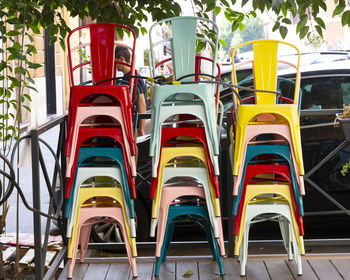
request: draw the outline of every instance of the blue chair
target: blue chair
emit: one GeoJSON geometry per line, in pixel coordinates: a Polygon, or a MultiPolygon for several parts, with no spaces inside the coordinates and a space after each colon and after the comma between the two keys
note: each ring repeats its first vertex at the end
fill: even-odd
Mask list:
{"type": "Polygon", "coordinates": [[[271,154],[277,155],[283,158],[289,165],[292,182],[294,194],[295,199],[299,209],[300,216],[304,216],[303,201],[299,191],[299,186],[298,186],[294,171],[292,158],[291,157],[291,153],[289,145],[272,145],[264,144],[262,145],[248,145],[247,148],[246,156],[243,170],[242,179],[239,186],[238,194],[235,198],[233,205],[233,215],[236,216],[240,204],[245,175],[245,171],[247,164],[251,163],[252,159],[258,155],[271,154]]]}
{"type": "MultiPolygon", "coordinates": [[[[130,210],[130,217],[135,219],[134,201],[131,197],[131,195],[126,173],[124,164],[123,155],[121,148],[109,147],[99,147],[95,148],[89,147],[80,147],[79,151],[77,163],[77,169],[80,166],[89,166],[82,163],[85,161],[95,157],[105,157],[113,160],[117,162],[121,170],[123,183],[122,184],[123,192],[125,196],[126,201],[130,210]]],[[[73,201],[75,185],[76,185],[76,176],[77,172],[75,172],[74,181],[71,190],[69,199],[66,206],[65,213],[65,217],[69,217],[71,210],[73,201]]]]}
{"type": "Polygon", "coordinates": [[[218,242],[214,236],[212,228],[210,223],[208,211],[205,205],[196,206],[198,205],[179,205],[177,206],[170,206],[169,209],[166,229],[164,241],[162,245],[160,256],[159,258],[156,258],[155,273],[155,277],[159,276],[160,267],[162,263],[166,258],[167,253],[170,247],[171,239],[173,232],[175,223],[185,220],[191,220],[200,223],[204,225],[206,235],[208,242],[213,254],[213,258],[218,264],[221,275],[224,275],[224,266],[222,257],[220,253],[218,242]]]}

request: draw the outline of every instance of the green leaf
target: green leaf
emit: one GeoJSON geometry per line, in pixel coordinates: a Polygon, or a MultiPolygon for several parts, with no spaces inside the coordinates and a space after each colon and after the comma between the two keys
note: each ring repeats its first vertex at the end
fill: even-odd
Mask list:
{"type": "Polygon", "coordinates": [[[33,69],[37,69],[41,67],[43,65],[39,64],[30,62],[28,62],[28,68],[33,69]]]}
{"type": "Polygon", "coordinates": [[[35,82],[31,77],[27,77],[27,79],[29,82],[34,84],[35,82]]]}
{"type": "Polygon", "coordinates": [[[348,10],[344,12],[341,19],[342,25],[344,26],[350,23],[350,10],[348,10]]]}
{"type": "Polygon", "coordinates": [[[25,97],[30,101],[32,101],[31,97],[29,96],[31,95],[25,94],[22,95],[25,97]]]}
{"type": "Polygon", "coordinates": [[[11,82],[11,87],[16,87],[20,85],[20,81],[14,77],[9,76],[9,80],[10,79],[12,83],[11,82]]]}
{"type": "Polygon", "coordinates": [[[15,30],[12,30],[8,32],[5,34],[8,36],[16,36],[22,34],[20,32],[15,30]]]}
{"type": "Polygon", "coordinates": [[[21,66],[19,66],[15,68],[15,73],[18,74],[26,74],[26,70],[21,66]]]}
{"type": "Polygon", "coordinates": [[[283,2],[281,5],[281,10],[284,17],[288,16],[287,15],[287,9],[286,2],[283,2]]]}
{"type": "Polygon", "coordinates": [[[244,7],[247,3],[249,0],[242,0],[241,8],[242,7],[244,7]]]}
{"type": "Polygon", "coordinates": [[[273,27],[272,30],[274,33],[278,28],[279,30],[280,24],[280,22],[276,22],[273,27]]]}
{"type": "Polygon", "coordinates": [[[322,29],[320,26],[315,26],[315,28],[318,34],[323,38],[323,34],[322,29]]]}
{"type": "Polygon", "coordinates": [[[217,41],[219,41],[219,43],[226,47],[228,47],[225,41],[221,38],[217,41]]]}
{"type": "Polygon", "coordinates": [[[2,60],[4,61],[1,61],[0,66],[0,72],[2,72],[7,66],[7,65],[6,61],[2,60]]]}
{"type": "Polygon", "coordinates": [[[30,89],[36,92],[38,92],[38,90],[34,87],[27,85],[26,88],[30,89]]]}
{"type": "Polygon", "coordinates": [[[309,29],[309,26],[305,26],[300,29],[300,34],[299,35],[300,39],[304,38],[307,33],[309,29]]]}
{"type": "Polygon", "coordinates": [[[198,53],[205,48],[206,44],[206,43],[201,41],[200,43],[199,41],[196,47],[196,53],[198,53]]]}
{"type": "Polygon", "coordinates": [[[291,24],[292,23],[290,19],[289,18],[285,18],[281,21],[286,24],[291,24]]]}
{"type": "Polygon", "coordinates": [[[65,51],[65,46],[66,48],[64,40],[61,38],[60,39],[60,45],[63,51],[65,51]]]}
{"type": "Polygon", "coordinates": [[[245,26],[241,21],[239,24],[239,29],[241,33],[244,29],[245,27],[245,26]]]}
{"type": "Polygon", "coordinates": [[[288,31],[287,27],[283,26],[280,26],[279,31],[283,39],[285,38],[288,32],[288,31]]]}
{"type": "Polygon", "coordinates": [[[40,26],[38,25],[31,25],[30,28],[35,34],[40,34],[41,33],[40,30],[40,26]]]}
{"type": "Polygon", "coordinates": [[[307,21],[307,16],[305,15],[304,14],[301,18],[301,19],[298,23],[296,28],[296,32],[299,33],[301,29],[302,28],[306,25],[307,21]]]}
{"type": "Polygon", "coordinates": [[[319,6],[325,11],[327,11],[327,6],[325,1],[321,0],[319,1],[318,2],[319,6]]]}
{"type": "Polygon", "coordinates": [[[258,1],[258,6],[261,12],[263,13],[265,9],[265,7],[267,4],[267,2],[263,1],[258,1]]]}
{"type": "Polygon", "coordinates": [[[255,11],[251,11],[250,13],[255,19],[257,16],[257,15],[255,11]]]}
{"type": "Polygon", "coordinates": [[[334,9],[332,17],[334,17],[339,14],[342,13],[345,8],[345,5],[342,5],[340,4],[334,9]]]}
{"type": "Polygon", "coordinates": [[[272,9],[277,12],[279,12],[281,8],[281,4],[283,3],[283,0],[272,0],[272,9]]]}
{"type": "Polygon", "coordinates": [[[31,112],[31,108],[25,105],[22,105],[24,108],[30,112],[31,112]]]}
{"type": "Polygon", "coordinates": [[[325,23],[324,22],[321,18],[317,17],[315,18],[314,19],[318,25],[322,27],[324,29],[326,29],[325,23]]]}
{"type": "Polygon", "coordinates": [[[182,276],[186,278],[188,278],[192,276],[193,274],[194,276],[194,272],[191,270],[189,270],[185,272],[182,276]]]}
{"type": "Polygon", "coordinates": [[[141,27],[141,31],[142,35],[147,34],[148,31],[147,30],[145,27],[141,27]]]}
{"type": "Polygon", "coordinates": [[[227,7],[230,7],[229,3],[225,0],[221,0],[219,1],[227,7]]]}
{"type": "Polygon", "coordinates": [[[216,6],[213,11],[214,11],[215,15],[218,16],[218,15],[221,11],[221,7],[217,6],[216,6]]]}

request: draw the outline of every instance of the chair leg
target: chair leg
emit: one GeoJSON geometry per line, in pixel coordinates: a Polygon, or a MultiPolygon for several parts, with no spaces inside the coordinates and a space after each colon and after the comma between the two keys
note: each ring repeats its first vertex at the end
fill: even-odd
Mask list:
{"type": "Polygon", "coordinates": [[[291,249],[290,228],[289,222],[287,221],[282,217],[280,217],[279,220],[279,224],[282,237],[284,246],[288,254],[288,260],[293,260],[292,251],[291,249]]]}
{"type": "Polygon", "coordinates": [[[84,259],[86,251],[87,251],[88,243],[90,237],[91,229],[92,225],[90,224],[88,225],[83,225],[81,229],[80,244],[81,242],[80,257],[80,262],[83,263],[85,259],[84,259]]]}
{"type": "Polygon", "coordinates": [[[213,258],[217,263],[219,267],[220,273],[220,275],[224,275],[224,266],[222,257],[220,254],[220,252],[217,240],[218,239],[214,238],[214,234],[212,229],[210,225],[210,223],[205,223],[207,224],[206,229],[208,241],[211,245],[212,250],[213,258]]]}
{"type": "Polygon", "coordinates": [[[77,227],[79,228],[75,229],[74,228],[72,229],[77,231],[77,234],[75,240],[71,239],[68,241],[71,241],[71,246],[73,246],[72,255],[71,259],[69,260],[68,273],[68,278],[72,278],[72,274],[73,274],[74,267],[76,260],[77,253],[77,249],[79,241],[80,227],[79,221],[78,220],[77,227]],[[75,241],[73,245],[72,242],[74,241],[75,241]]]}
{"type": "Polygon", "coordinates": [[[243,236],[243,240],[241,245],[239,257],[240,261],[240,263],[241,273],[240,271],[241,276],[245,276],[246,274],[246,267],[248,252],[249,233],[250,226],[249,223],[246,225],[246,229],[243,236]]]}

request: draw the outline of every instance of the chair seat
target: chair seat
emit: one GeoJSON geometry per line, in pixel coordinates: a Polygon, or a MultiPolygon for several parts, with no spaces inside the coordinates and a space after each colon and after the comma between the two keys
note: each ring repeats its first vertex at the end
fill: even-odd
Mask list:
{"type": "MultiPolygon", "coordinates": [[[[123,209],[123,213],[124,221],[127,221],[126,213],[123,201],[123,196],[122,192],[120,188],[115,188],[111,187],[107,188],[106,187],[102,187],[98,189],[98,193],[96,192],[96,188],[80,188],[78,194],[77,206],[74,217],[74,223],[71,229],[71,236],[68,235],[69,228],[67,228],[67,237],[70,237],[67,256],[72,259],[73,249],[73,245],[78,237],[77,227],[83,203],[89,199],[97,196],[113,198],[115,200],[121,205],[123,209]]],[[[133,224],[129,224],[130,228],[132,228],[133,224]]],[[[136,251],[132,254],[136,256],[136,251]]],[[[132,218],[132,222],[135,223],[133,219],[132,218]]],[[[130,234],[129,236],[134,237],[130,234]]],[[[132,242],[132,240],[129,241],[132,242]]]]}
{"type": "Polygon", "coordinates": [[[297,265],[297,269],[298,275],[302,275],[302,262],[301,258],[300,249],[298,245],[297,237],[295,234],[294,226],[292,217],[290,214],[291,210],[287,204],[247,204],[247,214],[245,220],[242,222],[244,226],[244,236],[242,244],[240,246],[240,251],[239,256],[241,271],[241,276],[245,276],[246,273],[245,268],[247,262],[248,248],[248,241],[250,226],[251,224],[255,223],[254,218],[262,214],[269,214],[269,213],[281,215],[285,219],[283,220],[279,219],[281,231],[285,246],[288,252],[289,260],[291,259],[291,255],[292,251],[290,247],[291,243],[292,243],[294,255],[294,259],[297,265]],[[290,236],[293,238],[290,240],[290,236]]]}
{"type": "MultiPolygon", "coordinates": [[[[272,135],[280,137],[285,140],[286,140],[290,147],[291,154],[291,158],[293,163],[294,173],[298,182],[301,195],[305,194],[304,182],[303,177],[300,173],[299,168],[296,161],[296,158],[293,146],[293,142],[291,138],[289,125],[283,124],[264,124],[260,125],[257,124],[253,125],[247,125],[246,130],[243,149],[242,152],[241,162],[232,164],[239,164],[238,174],[233,174],[237,176],[237,183],[240,181],[240,174],[242,174],[244,167],[244,161],[246,157],[246,152],[249,144],[251,144],[252,140],[260,135],[268,133],[272,135]]],[[[238,185],[236,184],[234,186],[234,195],[238,194],[237,193],[237,189],[238,185]]],[[[256,141],[255,144],[261,143],[263,141],[256,141]]],[[[267,143],[272,143],[271,139],[269,142],[267,143]]]]}
{"type": "Polygon", "coordinates": [[[72,173],[70,178],[67,183],[66,192],[66,198],[69,198],[71,191],[71,189],[75,181],[75,177],[76,169],[81,166],[83,162],[89,159],[96,157],[105,157],[113,160],[117,162],[121,169],[122,173],[122,178],[123,180],[122,185],[125,189],[125,195],[130,197],[130,191],[132,197],[135,198],[136,196],[136,189],[129,187],[128,180],[124,164],[123,152],[120,148],[110,147],[95,147],[97,148],[89,147],[80,147],[78,155],[73,165],[77,168],[72,169],[72,173]]]}
{"type": "Polygon", "coordinates": [[[81,244],[81,249],[80,260],[83,264],[85,254],[87,249],[92,225],[97,221],[90,219],[97,217],[108,217],[113,219],[115,221],[108,221],[118,224],[121,229],[121,232],[123,236],[129,262],[132,271],[133,277],[137,277],[136,258],[137,255],[135,238],[131,238],[129,227],[125,221],[123,211],[120,207],[84,207],[80,209],[80,214],[77,223],[76,228],[72,229],[77,232],[75,240],[70,239],[69,246],[73,246],[73,252],[68,264],[68,278],[72,278],[73,271],[75,263],[77,253],[79,238],[80,236],[81,244]]]}
{"type": "Polygon", "coordinates": [[[188,205],[184,205],[182,206],[170,206],[168,210],[168,214],[167,223],[165,231],[165,235],[159,257],[156,258],[155,273],[156,278],[159,274],[160,266],[166,257],[168,249],[169,249],[172,235],[175,223],[182,221],[181,216],[186,216],[186,219],[201,221],[205,228],[205,232],[207,237],[208,242],[212,250],[214,260],[217,262],[220,270],[220,275],[224,275],[224,268],[222,256],[220,255],[220,251],[217,240],[214,236],[210,224],[207,210],[206,206],[188,205]]]}
{"type": "MultiPolygon", "coordinates": [[[[120,183],[122,182],[122,176],[120,168],[116,167],[80,167],[78,169],[76,181],[71,191],[72,193],[67,202],[65,212],[65,217],[68,218],[67,232],[67,236],[70,236],[72,227],[75,221],[74,220],[78,199],[80,189],[83,182],[90,178],[95,177],[109,177],[114,179],[120,183]]],[[[135,216],[135,209],[129,206],[134,204],[127,201],[127,197],[124,193],[124,188],[121,188],[123,197],[123,202],[125,206],[125,211],[127,218],[127,220],[131,228],[132,236],[134,237],[136,236],[136,232],[133,219],[135,216]]],[[[99,195],[99,188],[95,188],[96,194],[99,195]]]]}
{"type": "MultiPolygon", "coordinates": [[[[245,221],[247,213],[247,206],[249,203],[253,203],[252,199],[257,196],[263,194],[276,194],[281,196],[287,200],[292,218],[294,232],[298,242],[301,254],[305,254],[304,244],[303,242],[303,238],[300,234],[300,232],[293,209],[293,205],[291,197],[290,188],[289,184],[278,184],[278,187],[274,184],[251,184],[247,186],[244,199],[241,203],[243,203],[242,216],[241,221],[245,221]]],[[[238,235],[236,237],[234,253],[235,255],[239,255],[239,249],[242,241],[244,229],[243,223],[241,223],[239,229],[238,235]]]]}

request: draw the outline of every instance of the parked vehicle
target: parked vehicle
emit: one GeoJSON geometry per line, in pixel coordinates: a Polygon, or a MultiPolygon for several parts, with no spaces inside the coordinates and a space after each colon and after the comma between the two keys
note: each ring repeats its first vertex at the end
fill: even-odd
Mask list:
{"type": "MultiPolygon", "coordinates": [[[[315,56],[314,63],[301,66],[301,81],[300,88],[302,92],[301,115],[301,133],[304,163],[306,174],[311,170],[323,159],[338,147],[345,139],[340,128],[334,126],[335,113],[340,112],[343,104],[350,104],[350,64],[347,53],[335,54],[330,57],[320,53],[323,63],[315,56]]],[[[305,215],[304,219],[305,233],[305,238],[326,238],[349,237],[350,227],[350,218],[323,195],[306,181],[305,183],[306,193],[304,200],[305,215]]],[[[325,192],[340,203],[344,207],[350,210],[350,175],[342,177],[340,170],[350,157],[350,144],[338,151],[326,162],[315,171],[309,178],[325,192]]],[[[138,201],[135,205],[137,216],[137,234],[139,242],[149,240],[148,236],[150,222],[151,202],[149,198],[149,193],[151,177],[151,162],[148,156],[149,143],[146,139],[138,144],[139,157],[138,162],[138,176],[136,180],[138,201]]],[[[222,133],[221,146],[221,174],[220,178],[224,224],[228,221],[225,217],[228,212],[227,205],[227,198],[233,194],[227,192],[227,186],[233,182],[226,151],[227,147],[226,133],[222,133]]],[[[288,97],[293,91],[294,84],[284,80],[293,76],[291,69],[284,69],[279,72],[283,85],[281,85],[282,95],[288,97]]],[[[230,111],[232,99],[230,91],[223,88],[221,94],[226,111],[230,111]]],[[[259,231],[255,238],[266,239],[275,237],[268,231],[259,231]]],[[[248,67],[239,73],[241,79],[249,76],[253,71],[248,67]]],[[[229,71],[222,71],[222,78],[230,80],[232,67],[229,71]]],[[[262,224],[257,226],[262,228],[267,227],[262,224]]]]}

